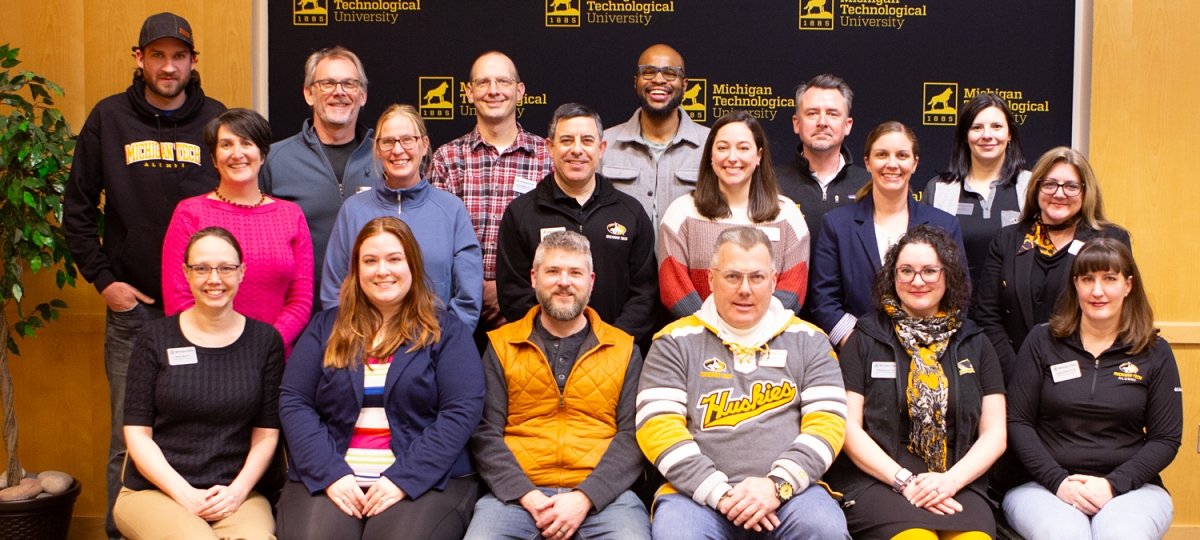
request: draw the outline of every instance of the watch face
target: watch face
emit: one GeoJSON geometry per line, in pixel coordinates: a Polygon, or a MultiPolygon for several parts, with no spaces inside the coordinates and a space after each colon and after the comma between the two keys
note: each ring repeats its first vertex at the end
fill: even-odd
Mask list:
{"type": "Polygon", "coordinates": [[[792,497],[793,493],[793,489],[790,483],[784,482],[778,482],[777,485],[777,493],[779,497],[782,501],[788,501],[792,497]]]}

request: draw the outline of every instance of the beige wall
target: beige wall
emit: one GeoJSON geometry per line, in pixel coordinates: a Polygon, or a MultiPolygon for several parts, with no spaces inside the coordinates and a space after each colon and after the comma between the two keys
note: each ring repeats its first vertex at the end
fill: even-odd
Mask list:
{"type": "MultiPolygon", "coordinates": [[[[1196,427],[1198,399],[1193,394],[1200,386],[1200,313],[1194,308],[1200,289],[1191,267],[1200,261],[1200,243],[1191,239],[1198,223],[1190,175],[1200,111],[1189,99],[1200,85],[1200,36],[1193,29],[1200,16],[1200,3],[1178,0],[1096,0],[1095,12],[1090,151],[1106,194],[1109,217],[1133,231],[1135,249],[1159,319],[1175,346],[1185,385],[1185,436],[1179,456],[1165,476],[1176,500],[1176,527],[1200,524],[1200,483],[1189,481],[1200,473],[1196,427]]],[[[21,47],[26,67],[42,72],[69,91],[60,104],[76,130],[98,99],[126,88],[134,64],[129,52],[144,16],[167,9],[187,16],[195,31],[206,92],[232,106],[250,106],[250,2],[236,0],[127,2],[48,0],[41,2],[4,2],[4,40],[21,47]]],[[[89,284],[64,294],[72,308],[35,340],[24,344],[25,356],[13,360],[23,441],[21,454],[28,469],[62,468],[80,477],[87,487],[75,512],[91,517],[103,513],[103,458],[108,439],[107,390],[102,363],[103,306],[89,284]]],[[[48,294],[54,287],[46,282],[34,288],[34,296],[48,294]]]]}

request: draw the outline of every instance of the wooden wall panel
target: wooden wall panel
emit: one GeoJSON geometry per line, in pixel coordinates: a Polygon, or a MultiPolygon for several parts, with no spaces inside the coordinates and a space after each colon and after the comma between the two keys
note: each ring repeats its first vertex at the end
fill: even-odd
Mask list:
{"type": "Polygon", "coordinates": [[[1200,537],[1200,470],[1197,440],[1200,380],[1200,309],[1196,308],[1200,287],[1195,268],[1200,259],[1200,243],[1195,240],[1200,224],[1195,194],[1196,125],[1200,125],[1200,111],[1194,98],[1200,83],[1200,37],[1195,31],[1195,22],[1200,19],[1200,3],[1183,0],[1097,0],[1094,5],[1090,157],[1102,184],[1109,218],[1132,230],[1134,250],[1158,320],[1163,321],[1164,335],[1173,343],[1184,385],[1184,439],[1178,456],[1164,476],[1176,504],[1173,537],[1200,537]]]}
{"type": "MultiPolygon", "coordinates": [[[[251,71],[250,67],[251,3],[244,0],[166,1],[45,0],[40,2],[3,1],[4,31],[0,39],[21,48],[22,67],[40,72],[65,88],[67,95],[58,102],[75,131],[81,128],[88,112],[101,99],[124,90],[129,84],[136,64],[131,53],[143,20],[150,14],[168,10],[188,18],[194,31],[205,92],[231,106],[250,106],[251,71]]],[[[76,516],[102,516],[104,512],[104,462],[108,447],[109,419],[108,391],[103,362],[104,305],[92,286],[81,280],[78,288],[63,295],[71,307],[58,322],[43,330],[35,340],[22,342],[23,356],[11,359],[15,379],[23,465],[29,470],[62,469],[80,478],[86,487],[75,509],[76,516]]],[[[52,276],[44,276],[30,289],[31,305],[54,291],[52,276]]]]}

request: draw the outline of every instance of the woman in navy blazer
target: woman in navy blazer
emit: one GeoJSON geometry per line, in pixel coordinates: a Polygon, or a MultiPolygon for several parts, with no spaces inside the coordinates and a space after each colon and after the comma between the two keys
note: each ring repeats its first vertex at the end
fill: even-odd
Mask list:
{"type": "Polygon", "coordinates": [[[807,305],[814,323],[825,331],[835,346],[840,346],[851,333],[859,316],[873,310],[872,288],[881,266],[883,254],[909,229],[924,224],[936,226],[948,232],[964,253],[961,231],[954,216],[930,206],[918,204],[911,196],[909,182],[919,160],[919,150],[915,133],[901,122],[889,121],[879,125],[868,134],[863,160],[873,180],[860,190],[855,204],[837,208],[825,214],[811,259],[810,286],[807,305]]]}
{"type": "Polygon", "coordinates": [[[461,538],[470,520],[479,489],[466,446],[482,415],[484,392],[482,364],[468,329],[440,305],[426,283],[420,249],[409,227],[395,217],[383,217],[368,222],[355,240],[349,272],[342,286],[339,306],[318,314],[302,334],[284,372],[280,400],[280,416],[289,453],[289,478],[279,501],[277,520],[278,538],[461,538]]]}
{"type": "Polygon", "coordinates": [[[1045,153],[1034,166],[1020,221],[1002,229],[991,244],[980,282],[977,287],[974,317],[988,335],[1000,360],[1006,383],[1012,378],[1016,353],[1033,327],[1049,320],[1059,297],[1070,282],[1069,272],[1076,253],[1088,240],[1099,237],[1111,237],[1131,248],[1130,238],[1125,229],[1105,220],[1099,184],[1089,163],[1081,153],[1068,147],[1057,147],[1045,153]]]}

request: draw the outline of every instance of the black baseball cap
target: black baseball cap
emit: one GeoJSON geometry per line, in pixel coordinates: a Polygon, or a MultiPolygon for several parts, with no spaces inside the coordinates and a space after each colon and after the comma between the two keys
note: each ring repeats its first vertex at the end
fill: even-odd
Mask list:
{"type": "Polygon", "coordinates": [[[162,38],[174,38],[184,42],[194,53],[194,46],[191,27],[187,20],[173,13],[163,12],[148,17],[142,25],[136,49],[144,48],[147,44],[162,38]]]}

